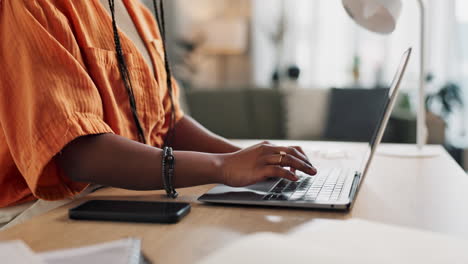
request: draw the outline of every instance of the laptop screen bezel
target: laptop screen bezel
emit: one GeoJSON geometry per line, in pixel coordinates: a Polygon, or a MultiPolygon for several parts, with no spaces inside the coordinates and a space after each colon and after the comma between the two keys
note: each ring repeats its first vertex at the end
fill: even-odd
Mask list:
{"type": "Polygon", "coordinates": [[[362,173],[361,182],[366,175],[376,151],[377,148],[381,141],[395,104],[399,89],[407,68],[409,60],[411,56],[412,48],[409,48],[403,55],[398,69],[393,80],[389,90],[388,91],[388,96],[382,109],[380,119],[372,137],[369,143],[361,166],[359,172],[362,173]]]}

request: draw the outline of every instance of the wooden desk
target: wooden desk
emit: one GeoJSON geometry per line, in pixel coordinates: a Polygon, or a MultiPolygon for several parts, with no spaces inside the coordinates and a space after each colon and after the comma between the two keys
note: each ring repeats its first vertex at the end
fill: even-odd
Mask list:
{"type": "MultiPolygon", "coordinates": [[[[225,206],[209,206],[197,202],[197,198],[213,186],[204,186],[180,190],[180,200],[190,202],[193,207],[191,213],[177,225],[170,225],[72,221],[67,218],[67,209],[89,199],[166,200],[162,192],[134,192],[117,189],[103,189],[83,199],[0,233],[0,240],[22,239],[36,251],[41,251],[82,246],[128,237],[141,237],[143,241],[143,251],[156,263],[192,263],[215,250],[246,235],[262,231],[284,233],[301,224],[318,219],[338,219],[361,218],[385,223],[401,225],[450,234],[468,239],[468,178],[465,173],[441,147],[433,146],[442,154],[438,157],[429,159],[404,159],[377,155],[375,159],[353,210],[348,213],[322,212],[310,210],[225,206]]],[[[360,164],[359,156],[365,146],[361,144],[312,142],[300,142],[282,141],[282,145],[302,145],[318,167],[338,162],[344,165],[360,164]],[[346,149],[350,158],[339,161],[320,159],[325,149],[346,149]]],[[[384,148],[395,148],[403,150],[405,146],[391,145],[383,145],[384,148]]],[[[243,145],[252,143],[243,141],[243,145]]]]}

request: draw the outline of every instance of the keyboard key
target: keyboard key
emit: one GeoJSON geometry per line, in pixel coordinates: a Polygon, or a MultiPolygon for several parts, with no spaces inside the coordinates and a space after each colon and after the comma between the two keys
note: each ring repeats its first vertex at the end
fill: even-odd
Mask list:
{"type": "Polygon", "coordinates": [[[300,182],[291,182],[284,190],[284,192],[291,192],[296,190],[300,184],[300,182]]]}
{"type": "Polygon", "coordinates": [[[303,198],[303,200],[308,201],[312,201],[316,200],[317,196],[309,195],[305,195],[303,198]]]}
{"type": "Polygon", "coordinates": [[[285,179],[284,179],[280,181],[279,181],[277,185],[276,184],[275,188],[282,188],[286,187],[289,183],[289,181],[285,179]]]}
{"type": "Polygon", "coordinates": [[[288,180],[284,179],[280,180],[270,191],[272,193],[281,193],[286,187],[290,182],[288,180]]]}
{"type": "Polygon", "coordinates": [[[317,197],[316,201],[319,202],[326,202],[330,200],[330,197],[328,196],[321,196],[317,197]]]}
{"type": "Polygon", "coordinates": [[[283,195],[279,195],[273,199],[276,200],[283,201],[288,200],[288,197],[287,196],[282,194],[283,195]]]}
{"type": "Polygon", "coordinates": [[[270,190],[270,194],[265,196],[263,200],[274,200],[278,201],[287,200],[316,201],[324,202],[329,201],[338,201],[344,187],[349,172],[337,168],[325,171],[320,171],[318,175],[312,176],[307,175],[301,172],[297,172],[300,181],[294,182],[285,179],[279,180],[277,184],[270,190]]]}
{"type": "Polygon", "coordinates": [[[303,196],[304,198],[305,193],[302,193],[296,192],[288,199],[291,200],[302,200],[303,196]]]}

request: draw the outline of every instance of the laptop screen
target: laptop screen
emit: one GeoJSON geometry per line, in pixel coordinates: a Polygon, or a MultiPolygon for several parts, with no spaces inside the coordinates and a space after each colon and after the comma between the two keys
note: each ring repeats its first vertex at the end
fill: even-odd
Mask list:
{"type": "Polygon", "coordinates": [[[380,117],[376,127],[375,128],[366,153],[364,157],[360,172],[365,176],[377,147],[382,139],[386,127],[395,103],[399,88],[403,77],[406,70],[411,53],[412,49],[410,48],[404,53],[398,69],[391,84],[390,88],[387,93],[383,106],[381,110],[380,117]]]}

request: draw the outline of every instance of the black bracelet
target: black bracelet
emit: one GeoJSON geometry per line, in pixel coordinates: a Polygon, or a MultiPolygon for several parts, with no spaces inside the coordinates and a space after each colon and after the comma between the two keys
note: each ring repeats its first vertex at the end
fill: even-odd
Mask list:
{"type": "Polygon", "coordinates": [[[166,191],[168,197],[175,199],[178,195],[173,185],[174,172],[175,168],[175,157],[173,153],[173,149],[170,147],[164,147],[163,151],[162,162],[162,176],[163,180],[164,188],[166,191]]]}

